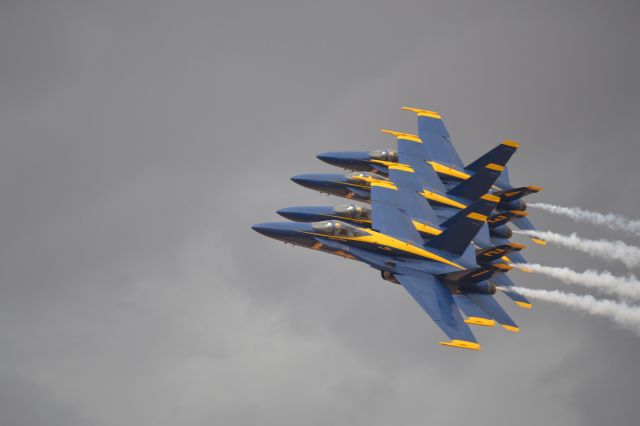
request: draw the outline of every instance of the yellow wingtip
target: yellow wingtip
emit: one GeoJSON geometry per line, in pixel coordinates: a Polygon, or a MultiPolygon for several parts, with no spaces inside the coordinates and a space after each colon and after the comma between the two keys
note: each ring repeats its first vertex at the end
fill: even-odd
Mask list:
{"type": "Polygon", "coordinates": [[[532,309],[532,304],[520,301],[515,301],[516,305],[522,308],[527,309],[532,309]]]}
{"type": "Polygon", "coordinates": [[[453,347],[457,347],[465,349],[476,350],[480,350],[480,344],[473,342],[466,341],[460,340],[455,340],[455,339],[448,342],[439,342],[440,345],[453,347]]]}
{"type": "Polygon", "coordinates": [[[438,113],[434,111],[420,109],[412,107],[402,107],[402,109],[416,113],[419,116],[427,116],[432,118],[441,119],[442,119],[442,116],[438,113]]]}
{"type": "Polygon", "coordinates": [[[526,267],[519,267],[520,271],[526,273],[533,273],[534,271],[533,269],[526,267]]]}
{"type": "Polygon", "coordinates": [[[516,333],[517,333],[521,330],[517,327],[512,326],[508,325],[502,324],[500,325],[506,330],[516,333]]]}
{"type": "Polygon", "coordinates": [[[531,185],[526,188],[530,189],[531,191],[538,192],[542,191],[545,189],[542,187],[537,186],[531,185]]]}
{"type": "Polygon", "coordinates": [[[494,327],[497,325],[496,324],[495,320],[491,319],[484,318],[478,317],[469,317],[464,320],[465,323],[474,325],[483,326],[494,327]]]}

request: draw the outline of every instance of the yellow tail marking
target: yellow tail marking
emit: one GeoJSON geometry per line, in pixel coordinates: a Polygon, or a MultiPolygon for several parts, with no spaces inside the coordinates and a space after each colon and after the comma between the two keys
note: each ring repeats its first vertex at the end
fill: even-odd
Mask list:
{"type": "Polygon", "coordinates": [[[521,266],[520,268],[519,266],[520,271],[526,273],[533,273],[534,271],[533,269],[521,266]]]}
{"type": "Polygon", "coordinates": [[[480,214],[475,212],[472,212],[468,214],[467,217],[468,218],[484,222],[486,221],[488,217],[485,215],[480,214]]]}
{"type": "Polygon", "coordinates": [[[421,193],[424,197],[430,200],[462,209],[466,208],[466,205],[463,204],[451,199],[436,193],[424,189],[421,193]]]}
{"type": "Polygon", "coordinates": [[[480,344],[473,342],[466,341],[460,340],[452,340],[448,342],[440,342],[438,343],[444,346],[456,347],[473,350],[480,350],[480,344]]]}
{"type": "Polygon", "coordinates": [[[402,109],[416,113],[419,116],[427,116],[432,118],[441,119],[442,119],[441,115],[438,113],[434,111],[424,110],[416,108],[410,107],[402,107],[402,109]]]}
{"type": "Polygon", "coordinates": [[[497,203],[500,202],[500,198],[497,196],[490,194],[485,194],[481,196],[481,199],[491,202],[497,203]]]}
{"type": "Polygon", "coordinates": [[[485,326],[493,327],[497,326],[495,320],[478,317],[469,317],[463,321],[465,322],[465,323],[474,325],[485,326]]]}
{"type": "Polygon", "coordinates": [[[531,240],[535,243],[539,245],[545,246],[547,245],[547,241],[546,240],[533,237],[531,237],[531,240]]]}
{"type": "Polygon", "coordinates": [[[381,129],[380,131],[384,133],[390,134],[395,136],[399,139],[403,139],[419,143],[422,143],[422,140],[416,135],[411,134],[402,132],[393,131],[391,130],[381,129]]]}
{"type": "Polygon", "coordinates": [[[502,171],[506,168],[505,167],[494,163],[490,163],[486,165],[485,164],[485,168],[492,170],[499,171],[501,172],[502,171]]]}
{"type": "Polygon", "coordinates": [[[532,309],[532,304],[520,301],[515,301],[516,305],[522,308],[527,309],[532,309]]]}
{"type": "Polygon", "coordinates": [[[517,327],[507,325],[503,324],[500,325],[505,329],[509,331],[517,333],[521,330],[517,327]]]}
{"type": "Polygon", "coordinates": [[[515,148],[519,148],[520,146],[520,145],[517,141],[509,140],[505,140],[501,143],[504,145],[515,148]]]}

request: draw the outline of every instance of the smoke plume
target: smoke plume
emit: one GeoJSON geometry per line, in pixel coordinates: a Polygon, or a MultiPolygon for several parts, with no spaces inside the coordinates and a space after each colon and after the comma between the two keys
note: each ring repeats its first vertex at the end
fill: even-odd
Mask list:
{"type": "Polygon", "coordinates": [[[571,293],[567,293],[556,290],[548,290],[532,289],[520,287],[513,287],[512,289],[530,298],[554,303],[565,306],[577,311],[581,311],[596,316],[605,317],[620,325],[625,327],[635,332],[640,336],[640,308],[606,299],[597,299],[590,295],[579,295],[571,293]]]}
{"type": "Polygon", "coordinates": [[[575,233],[568,235],[564,235],[548,231],[531,231],[515,230],[512,232],[545,239],[549,242],[555,244],[582,252],[601,259],[618,261],[624,264],[628,268],[634,268],[640,266],[640,248],[634,246],[628,245],[622,241],[596,240],[585,239],[577,236],[575,233]]]}
{"type": "Polygon", "coordinates": [[[640,236],[640,220],[633,220],[618,214],[610,213],[605,214],[582,209],[578,207],[568,207],[542,203],[532,203],[527,206],[541,209],[551,213],[568,217],[579,222],[584,222],[606,227],[613,230],[619,230],[628,232],[636,236],[640,236]]]}
{"type": "Polygon", "coordinates": [[[553,267],[536,264],[516,264],[517,267],[525,267],[537,272],[550,276],[568,284],[575,284],[599,290],[609,294],[631,299],[640,300],[640,282],[634,275],[624,276],[616,276],[607,271],[602,272],[591,270],[587,270],[583,272],[578,272],[566,267],[553,267]]]}

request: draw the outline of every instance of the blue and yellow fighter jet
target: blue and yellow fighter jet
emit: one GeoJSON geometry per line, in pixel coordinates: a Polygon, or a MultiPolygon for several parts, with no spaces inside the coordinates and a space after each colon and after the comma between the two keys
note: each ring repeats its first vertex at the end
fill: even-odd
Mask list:
{"type": "MultiPolygon", "coordinates": [[[[476,254],[470,243],[487,220],[487,216],[495,207],[498,200],[495,196],[484,195],[449,219],[442,228],[436,227],[439,233],[425,242],[407,213],[399,207],[412,205],[411,201],[403,200],[411,191],[411,183],[407,184],[400,173],[414,173],[413,169],[406,165],[390,166],[390,180],[375,180],[369,186],[371,203],[371,228],[362,228],[337,220],[306,223],[302,222],[268,223],[254,225],[253,229],[262,234],[285,242],[327,252],[363,262],[380,271],[384,279],[402,285],[451,340],[439,343],[444,345],[477,350],[481,348],[467,324],[486,325],[495,325],[494,318],[507,330],[518,331],[517,326],[495,300],[496,286],[487,280],[511,269],[507,264],[489,262],[482,265],[477,264],[476,254]],[[463,320],[459,309],[465,313],[467,319],[463,320]],[[403,182],[396,186],[395,181],[403,182]]],[[[427,203],[423,203],[424,216],[434,215],[427,203]]]]}
{"type": "MultiPolygon", "coordinates": [[[[418,117],[418,137],[425,142],[417,158],[432,166],[444,185],[448,190],[452,189],[462,181],[468,180],[489,163],[498,164],[505,163],[519,145],[517,142],[507,140],[465,167],[457,152],[451,143],[451,139],[440,114],[430,111],[415,108],[403,107],[404,110],[415,112],[418,117]]],[[[349,151],[345,152],[329,152],[317,155],[319,159],[335,166],[355,171],[380,174],[386,177],[388,164],[400,161],[398,151],[391,149],[381,149],[368,152],[349,151]]],[[[514,187],[510,184],[508,169],[505,167],[492,187],[492,193],[502,199],[496,208],[500,212],[524,212],[527,206],[522,198],[530,194],[539,192],[543,189],[536,186],[514,187]]],[[[527,230],[536,230],[535,226],[522,214],[513,215],[509,218],[517,227],[527,230]]],[[[534,242],[544,245],[545,241],[538,238],[531,238],[534,242]]],[[[352,198],[358,199],[356,195],[352,198]]]]}

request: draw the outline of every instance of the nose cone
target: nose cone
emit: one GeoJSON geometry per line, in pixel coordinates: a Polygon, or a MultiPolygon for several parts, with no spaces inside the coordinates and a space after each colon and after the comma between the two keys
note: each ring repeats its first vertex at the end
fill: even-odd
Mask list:
{"type": "Polygon", "coordinates": [[[344,175],[338,174],[301,174],[291,178],[292,181],[302,186],[313,189],[320,189],[325,187],[334,186],[336,182],[340,182],[345,180],[344,175]]]}
{"type": "Polygon", "coordinates": [[[332,207],[326,207],[304,206],[302,207],[290,207],[281,209],[277,211],[278,214],[290,220],[300,222],[310,222],[326,220],[330,215],[334,214],[332,207]]]}
{"type": "Polygon", "coordinates": [[[357,169],[363,167],[368,168],[369,156],[368,152],[350,151],[343,151],[341,152],[328,152],[317,155],[317,158],[326,163],[336,166],[349,169],[357,169]]]}
{"type": "Polygon", "coordinates": [[[252,226],[252,229],[261,234],[269,237],[285,241],[287,241],[294,237],[301,231],[309,230],[311,228],[307,224],[287,222],[270,222],[266,223],[261,223],[252,226]]]}

